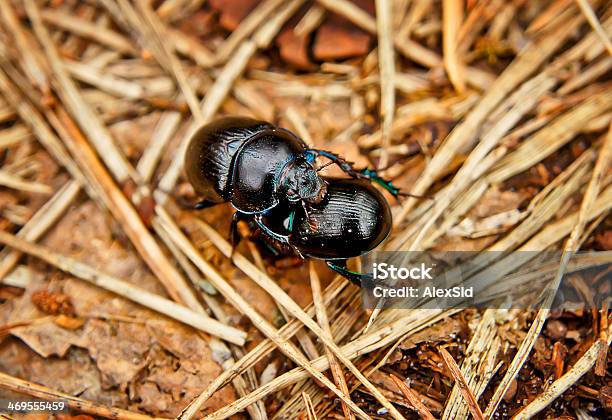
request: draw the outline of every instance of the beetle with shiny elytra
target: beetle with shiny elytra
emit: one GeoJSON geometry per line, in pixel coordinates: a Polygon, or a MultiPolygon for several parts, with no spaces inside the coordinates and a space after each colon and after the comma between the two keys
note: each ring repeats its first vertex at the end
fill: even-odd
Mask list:
{"type": "Polygon", "coordinates": [[[266,236],[290,246],[300,255],[326,260],[328,266],[358,284],[364,275],[346,269],[346,259],[361,255],[375,248],[385,239],[391,228],[391,213],[386,199],[370,182],[376,182],[395,196],[399,195],[399,190],[371,170],[358,171],[348,162],[333,153],[308,147],[303,141],[288,130],[278,128],[266,122],[240,117],[226,117],[201,127],[192,137],[185,154],[185,168],[188,180],[202,199],[195,207],[199,209],[229,201],[236,211],[233,217],[231,232],[234,245],[238,239],[236,225],[239,219],[253,220],[266,236]],[[346,180],[320,177],[315,162],[318,156],[327,158],[351,177],[346,180]],[[272,218],[281,218],[288,221],[283,232],[271,228],[267,222],[272,218]]]}

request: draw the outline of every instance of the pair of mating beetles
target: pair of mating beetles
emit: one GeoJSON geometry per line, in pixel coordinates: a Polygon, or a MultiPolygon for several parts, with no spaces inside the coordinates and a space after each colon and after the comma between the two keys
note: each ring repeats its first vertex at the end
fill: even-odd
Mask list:
{"type": "Polygon", "coordinates": [[[231,227],[231,236],[235,246],[239,239],[237,224],[241,219],[251,222],[270,240],[289,246],[301,257],[311,257],[325,260],[329,267],[357,284],[368,275],[351,271],[346,266],[347,258],[359,256],[373,249],[381,243],[389,233],[392,223],[390,207],[383,195],[371,183],[377,183],[396,197],[400,194],[398,189],[371,170],[355,170],[349,162],[330,152],[309,148],[304,141],[289,131],[258,120],[236,117],[226,117],[202,127],[192,136],[185,157],[185,169],[189,181],[202,199],[195,207],[199,209],[229,201],[235,209],[231,227]],[[326,158],[345,172],[350,178],[332,178],[319,176],[318,171],[327,165],[316,168],[317,157],[326,158]]]}

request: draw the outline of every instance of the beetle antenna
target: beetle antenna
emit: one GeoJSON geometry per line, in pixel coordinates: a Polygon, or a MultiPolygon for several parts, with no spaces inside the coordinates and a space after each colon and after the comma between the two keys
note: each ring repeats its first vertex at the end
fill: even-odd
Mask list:
{"type": "Polygon", "coordinates": [[[316,169],[316,172],[318,172],[328,167],[329,166],[333,165],[336,162],[330,161],[316,169]]]}

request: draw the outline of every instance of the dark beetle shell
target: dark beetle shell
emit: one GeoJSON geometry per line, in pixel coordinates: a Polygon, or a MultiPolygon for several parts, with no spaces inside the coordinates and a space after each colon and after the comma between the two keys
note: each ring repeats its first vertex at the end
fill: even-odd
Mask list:
{"type": "Polygon", "coordinates": [[[212,204],[230,201],[235,208],[243,213],[261,213],[275,206],[283,199],[303,200],[311,202],[319,201],[324,192],[324,184],[318,176],[314,167],[307,157],[307,146],[302,140],[286,130],[277,128],[267,123],[247,118],[228,117],[218,120],[199,129],[193,136],[188,146],[185,157],[185,167],[188,179],[196,191],[207,204],[212,204]]]}
{"type": "Polygon", "coordinates": [[[294,246],[305,256],[324,259],[341,259],[359,256],[375,248],[386,238],[390,231],[392,223],[391,211],[385,198],[369,181],[354,179],[327,179],[328,183],[326,198],[320,203],[309,206],[307,213],[301,212],[296,213],[290,238],[290,243],[294,246]]]}
{"type": "Polygon", "coordinates": [[[230,193],[232,204],[242,212],[253,213],[261,212],[274,206],[280,202],[277,192],[281,188],[280,181],[282,177],[282,172],[289,164],[293,164],[306,150],[304,143],[296,137],[283,130],[276,130],[272,131],[264,130],[244,143],[234,158],[231,179],[231,188],[230,193]]]}
{"type": "Polygon", "coordinates": [[[232,162],[238,150],[247,141],[263,131],[274,128],[271,124],[253,119],[238,117],[227,117],[201,127],[192,137],[187,148],[184,165],[187,177],[197,193],[205,200],[215,203],[230,201],[230,186],[229,179],[231,175],[232,162]]]}

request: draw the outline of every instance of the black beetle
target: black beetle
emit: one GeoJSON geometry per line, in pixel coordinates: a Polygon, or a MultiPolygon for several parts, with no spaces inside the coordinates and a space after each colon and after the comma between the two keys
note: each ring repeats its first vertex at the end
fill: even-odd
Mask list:
{"type": "Polygon", "coordinates": [[[198,205],[198,209],[219,203],[229,201],[239,212],[252,214],[261,213],[274,207],[283,199],[295,202],[302,201],[314,203],[320,201],[325,193],[325,185],[316,172],[314,163],[317,156],[324,156],[336,163],[346,172],[353,177],[364,176],[353,169],[348,162],[329,152],[309,148],[303,141],[288,130],[277,128],[266,122],[240,117],[226,117],[204,126],[197,130],[190,140],[185,157],[185,168],[188,179],[203,200],[198,205]]]}
{"type": "Polygon", "coordinates": [[[382,194],[372,186],[370,181],[376,182],[396,197],[401,194],[398,189],[371,170],[356,171],[350,163],[330,152],[310,148],[299,138],[289,131],[258,120],[239,117],[225,117],[202,127],[192,136],[185,155],[185,168],[188,180],[202,199],[195,207],[199,209],[229,201],[236,210],[233,217],[231,233],[234,244],[239,240],[236,227],[239,219],[254,220],[264,233],[277,241],[290,245],[298,254],[339,262],[329,263],[330,267],[354,281],[360,276],[347,270],[345,264],[347,258],[363,254],[378,245],[388,234],[391,224],[390,208],[382,194]],[[318,175],[315,161],[318,156],[326,157],[353,179],[324,179],[318,175]],[[288,229],[289,234],[279,234],[269,227],[270,221],[287,218],[297,223],[288,229]],[[375,230],[370,232],[360,231],[365,225],[375,230]]]}
{"type": "Polygon", "coordinates": [[[290,208],[279,206],[266,215],[246,216],[253,218],[257,226],[266,235],[279,243],[288,245],[300,256],[325,260],[330,268],[357,284],[368,274],[358,273],[348,270],[346,263],[348,258],[356,257],[375,249],[388,235],[392,225],[391,211],[385,198],[369,181],[361,179],[324,178],[328,186],[325,196],[319,203],[297,206],[290,208]]]}

